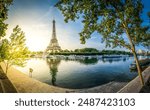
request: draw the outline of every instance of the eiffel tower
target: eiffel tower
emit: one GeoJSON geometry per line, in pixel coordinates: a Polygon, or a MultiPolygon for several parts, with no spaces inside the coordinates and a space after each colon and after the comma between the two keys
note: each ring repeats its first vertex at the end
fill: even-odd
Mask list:
{"type": "Polygon", "coordinates": [[[58,41],[56,37],[56,33],[55,20],[53,20],[53,24],[52,37],[50,41],[49,45],[46,50],[46,53],[51,53],[60,52],[61,48],[58,43],[58,41]]]}

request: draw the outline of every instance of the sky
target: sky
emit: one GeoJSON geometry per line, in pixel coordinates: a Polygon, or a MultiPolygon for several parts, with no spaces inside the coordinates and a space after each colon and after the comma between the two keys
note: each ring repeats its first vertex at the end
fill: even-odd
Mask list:
{"type": "MultiPolygon", "coordinates": [[[[82,30],[83,26],[81,21],[80,19],[74,22],[64,23],[64,18],[60,11],[56,8],[54,7],[55,3],[59,0],[14,0],[13,5],[10,6],[8,16],[8,20],[5,22],[9,24],[7,32],[7,37],[9,37],[11,33],[13,28],[18,24],[25,33],[26,39],[26,44],[28,48],[32,51],[43,51],[46,49],[50,42],[50,40],[52,36],[52,20],[55,19],[56,21],[56,33],[59,44],[60,45],[62,49],[66,49],[73,50],[77,48],[83,48],[87,47],[91,48],[95,48],[99,50],[108,49],[112,49],[110,48],[105,48],[105,43],[101,43],[101,37],[100,35],[96,33],[92,34],[92,38],[87,40],[86,44],[80,44],[80,39],[79,34],[82,30]]],[[[143,0],[144,6],[143,14],[142,17],[144,20],[144,24],[147,24],[148,22],[147,12],[150,11],[150,6],[149,8],[150,0],[143,0]]],[[[137,49],[146,49],[143,47],[138,45],[137,49]]],[[[127,49],[121,48],[115,48],[115,50],[125,50],[127,49]]]]}

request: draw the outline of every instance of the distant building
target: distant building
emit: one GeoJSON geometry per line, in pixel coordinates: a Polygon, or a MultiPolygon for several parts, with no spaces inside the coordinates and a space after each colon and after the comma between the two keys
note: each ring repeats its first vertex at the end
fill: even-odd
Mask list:
{"type": "Polygon", "coordinates": [[[139,54],[144,54],[147,53],[143,50],[140,49],[136,52],[139,54]]]}

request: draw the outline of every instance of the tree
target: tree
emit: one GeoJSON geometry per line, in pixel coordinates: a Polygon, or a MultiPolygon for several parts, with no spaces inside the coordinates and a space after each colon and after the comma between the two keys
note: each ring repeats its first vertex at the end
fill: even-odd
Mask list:
{"type": "Polygon", "coordinates": [[[149,51],[150,49],[150,28],[147,28],[150,27],[150,12],[147,13],[148,18],[149,22],[148,20],[148,26],[149,27],[144,27],[148,29],[147,30],[149,31],[145,32],[145,37],[141,37],[139,40],[141,41],[143,46],[147,48],[149,51]]]}
{"type": "Polygon", "coordinates": [[[2,40],[0,47],[0,62],[4,61],[4,60],[6,56],[8,51],[5,51],[8,49],[9,45],[8,46],[8,41],[9,40],[6,39],[2,40]]]}
{"type": "Polygon", "coordinates": [[[10,38],[10,41],[6,39],[2,40],[3,43],[2,44],[0,47],[0,51],[2,52],[0,55],[2,60],[5,64],[6,68],[6,74],[7,74],[9,67],[13,65],[23,66],[25,63],[26,58],[28,57],[28,53],[29,53],[28,49],[25,44],[25,35],[23,31],[21,31],[21,27],[20,29],[18,25],[13,29],[13,32],[9,38],[10,38]]]}
{"type": "Polygon", "coordinates": [[[5,36],[6,34],[6,32],[8,24],[7,24],[3,22],[7,19],[8,15],[8,6],[11,5],[12,1],[13,0],[2,0],[1,2],[0,0],[0,63],[2,60],[3,57],[4,59],[4,52],[5,54],[4,48],[8,48],[7,47],[6,43],[7,45],[7,40],[5,40],[1,41],[1,38],[5,36]],[[3,47],[2,45],[3,43],[3,47]]]}
{"type": "Polygon", "coordinates": [[[150,52],[150,32],[149,32],[147,33],[146,34],[146,38],[142,39],[143,43],[144,48],[145,46],[150,52]]]}
{"type": "Polygon", "coordinates": [[[62,51],[68,53],[70,52],[68,49],[66,49],[64,50],[62,51]]]}
{"type": "Polygon", "coordinates": [[[147,14],[147,15],[149,19],[149,27],[150,25],[150,10],[147,14]]]}
{"type": "Polygon", "coordinates": [[[74,52],[87,53],[99,53],[99,51],[97,49],[93,48],[84,48],[80,49],[75,49],[74,52]]]}
{"type": "Polygon", "coordinates": [[[145,38],[145,34],[147,30],[147,27],[142,27],[142,20],[140,16],[142,12],[143,6],[141,0],[59,0],[56,6],[59,10],[60,9],[65,18],[64,20],[67,22],[70,20],[74,21],[77,19],[81,18],[83,23],[84,27],[81,33],[80,34],[80,39],[82,44],[86,43],[86,39],[90,38],[92,33],[96,32],[102,35],[102,42],[106,42],[106,46],[112,47],[116,47],[118,46],[120,47],[124,47],[132,51],[137,66],[138,72],[142,85],[144,85],[144,81],[142,75],[141,67],[140,67],[136,52],[135,45],[137,45],[141,43],[140,41],[141,37],[143,39],[145,38]]]}
{"type": "Polygon", "coordinates": [[[3,22],[7,19],[8,15],[8,6],[10,6],[12,2],[12,0],[1,0],[0,3],[0,41],[1,39],[1,38],[5,36],[6,35],[5,31],[6,32],[8,24],[6,24],[3,22]]]}
{"type": "MultiPolygon", "coordinates": [[[[147,33],[146,34],[146,39],[141,39],[143,40],[143,44],[146,48],[147,46],[147,48],[150,52],[150,28],[147,33]]],[[[150,27],[150,13],[149,11],[147,14],[149,22],[148,24],[149,24],[148,26],[150,27]]]]}

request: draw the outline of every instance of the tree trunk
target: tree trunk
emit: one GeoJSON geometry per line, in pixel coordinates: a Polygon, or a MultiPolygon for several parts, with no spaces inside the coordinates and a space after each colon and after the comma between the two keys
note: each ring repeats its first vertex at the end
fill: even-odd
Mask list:
{"type": "Polygon", "coordinates": [[[141,66],[140,66],[138,58],[136,53],[135,50],[132,50],[136,64],[136,65],[138,72],[139,77],[141,81],[141,84],[144,85],[144,80],[142,74],[141,66]]]}
{"type": "Polygon", "coordinates": [[[138,59],[135,48],[135,45],[134,45],[132,40],[129,34],[127,26],[124,24],[123,25],[125,29],[125,31],[129,40],[131,47],[132,53],[133,53],[136,64],[136,65],[138,72],[139,77],[142,85],[146,84],[144,82],[144,80],[142,74],[142,72],[138,59]]]}
{"type": "Polygon", "coordinates": [[[9,65],[8,67],[9,64],[7,62],[6,67],[6,76],[8,71],[9,65]]]}

